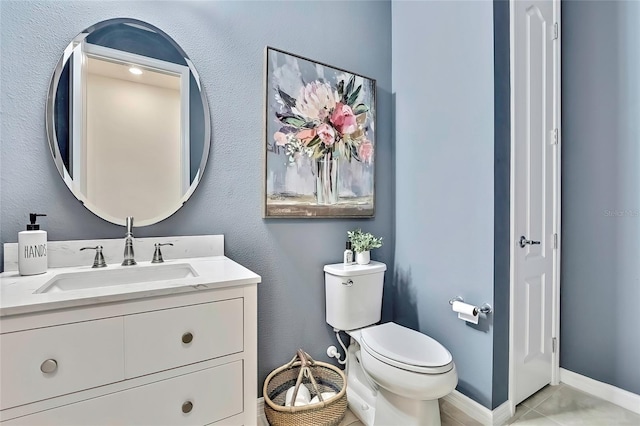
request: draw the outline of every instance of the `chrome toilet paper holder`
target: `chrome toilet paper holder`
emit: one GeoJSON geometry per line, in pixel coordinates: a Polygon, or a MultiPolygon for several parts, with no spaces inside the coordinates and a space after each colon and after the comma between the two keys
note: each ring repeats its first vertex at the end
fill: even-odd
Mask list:
{"type": "MultiPolygon", "coordinates": [[[[493,312],[492,306],[488,303],[484,303],[483,305],[478,308],[478,312],[481,313],[486,314],[484,315],[489,314],[493,312]]],[[[457,296],[449,300],[449,304],[453,306],[453,303],[457,301],[460,302],[464,302],[464,300],[461,296],[457,296]]]]}

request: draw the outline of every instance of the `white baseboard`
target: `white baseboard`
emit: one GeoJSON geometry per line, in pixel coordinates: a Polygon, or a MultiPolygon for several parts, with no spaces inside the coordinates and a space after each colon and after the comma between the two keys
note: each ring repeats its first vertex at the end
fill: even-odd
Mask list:
{"type": "Polygon", "coordinates": [[[638,395],[611,385],[604,383],[565,369],[560,368],[560,381],[579,390],[615,404],[634,412],[640,414],[640,395],[638,395]]]}
{"type": "MultiPolygon", "coordinates": [[[[444,400],[450,403],[458,409],[484,425],[492,426],[503,425],[511,416],[508,401],[493,410],[490,410],[470,398],[455,390],[452,393],[444,397],[444,400]]],[[[264,398],[262,397],[257,399],[257,425],[262,426],[269,426],[264,412],[264,398]]]]}
{"type": "MultiPolygon", "coordinates": [[[[564,369],[560,367],[560,381],[579,390],[615,404],[634,412],[640,414],[640,395],[636,394],[564,369]]],[[[443,399],[463,412],[484,425],[503,425],[511,416],[508,401],[502,404],[494,410],[490,410],[477,402],[455,390],[443,399]]],[[[257,398],[257,425],[265,426],[269,425],[264,413],[264,397],[257,398]]]]}
{"type": "Polygon", "coordinates": [[[443,398],[448,402],[475,420],[485,425],[491,426],[504,424],[511,416],[508,401],[493,410],[487,408],[456,390],[443,398]]]}
{"type": "Polygon", "coordinates": [[[504,425],[512,417],[510,408],[509,401],[505,401],[505,402],[496,408],[492,412],[492,417],[493,425],[504,425]]]}

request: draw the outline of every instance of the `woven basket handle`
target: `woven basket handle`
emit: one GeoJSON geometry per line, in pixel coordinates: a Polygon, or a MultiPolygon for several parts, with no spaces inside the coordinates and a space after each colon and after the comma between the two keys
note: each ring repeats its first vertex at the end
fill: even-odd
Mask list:
{"type": "Polygon", "coordinates": [[[302,382],[303,377],[308,377],[312,384],[314,391],[318,395],[319,401],[323,402],[323,399],[318,387],[317,383],[308,365],[313,365],[315,362],[307,353],[300,348],[297,352],[297,354],[288,365],[291,366],[296,362],[296,359],[299,359],[300,364],[300,368],[299,372],[292,397],[291,404],[292,407],[295,406],[295,400],[296,400],[299,388],[302,382]]]}
{"type": "Polygon", "coordinates": [[[300,361],[302,367],[306,367],[310,364],[314,364],[314,360],[302,349],[300,347],[297,351],[296,359],[297,357],[300,361]]]}

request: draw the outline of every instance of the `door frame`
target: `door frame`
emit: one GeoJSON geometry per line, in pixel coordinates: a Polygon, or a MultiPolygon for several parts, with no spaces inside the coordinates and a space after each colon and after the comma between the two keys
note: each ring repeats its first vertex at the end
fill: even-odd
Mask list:
{"type": "MultiPolygon", "coordinates": [[[[554,118],[558,132],[558,139],[555,154],[553,187],[554,231],[557,235],[557,248],[554,252],[552,292],[552,335],[556,340],[555,350],[552,354],[552,361],[551,384],[556,386],[560,381],[560,368],[559,364],[560,344],[560,271],[561,237],[561,95],[561,13],[560,0],[553,0],[553,21],[558,24],[558,35],[554,51],[555,66],[554,75],[554,118]]],[[[511,123],[510,132],[510,264],[509,353],[509,382],[508,400],[510,412],[513,417],[516,408],[514,392],[515,388],[515,371],[514,322],[515,316],[514,307],[516,266],[515,257],[516,244],[515,219],[515,134],[514,126],[515,118],[514,108],[515,104],[514,83],[514,22],[515,18],[514,3],[521,0],[509,0],[510,8],[510,117],[511,123]]]]}
{"type": "MultiPolygon", "coordinates": [[[[83,56],[80,65],[82,75],[81,82],[77,82],[81,73],[77,74],[78,78],[74,78],[74,88],[81,86],[81,90],[75,91],[72,106],[74,117],[83,117],[87,114],[85,110],[86,96],[86,69],[87,57],[127,64],[137,65],[150,68],[157,72],[172,75],[180,78],[180,120],[181,156],[180,160],[181,166],[181,193],[179,198],[188,191],[191,185],[190,178],[190,127],[189,123],[190,111],[190,70],[189,66],[137,54],[90,43],[85,39],[78,45],[83,56]]],[[[71,126],[74,136],[74,143],[81,145],[87,140],[85,123],[86,119],[74,120],[71,126]],[[81,141],[76,142],[76,135],[80,137],[81,141]]],[[[86,173],[83,173],[81,183],[82,193],[86,195],[86,173]]],[[[84,147],[80,151],[83,156],[83,161],[87,161],[84,147]]]]}

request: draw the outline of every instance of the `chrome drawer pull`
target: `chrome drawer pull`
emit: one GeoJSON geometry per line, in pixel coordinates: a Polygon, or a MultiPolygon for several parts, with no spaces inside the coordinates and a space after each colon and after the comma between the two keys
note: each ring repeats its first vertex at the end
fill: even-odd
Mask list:
{"type": "Polygon", "coordinates": [[[47,359],[41,364],[40,369],[43,373],[48,374],[55,372],[57,369],[57,361],[54,359],[47,359]]]}
{"type": "Polygon", "coordinates": [[[186,414],[191,412],[193,407],[193,403],[191,401],[187,401],[182,404],[182,412],[186,414]]]}
{"type": "Polygon", "coordinates": [[[186,344],[188,344],[192,342],[193,338],[193,334],[191,332],[187,332],[182,335],[182,342],[186,344]]]}

